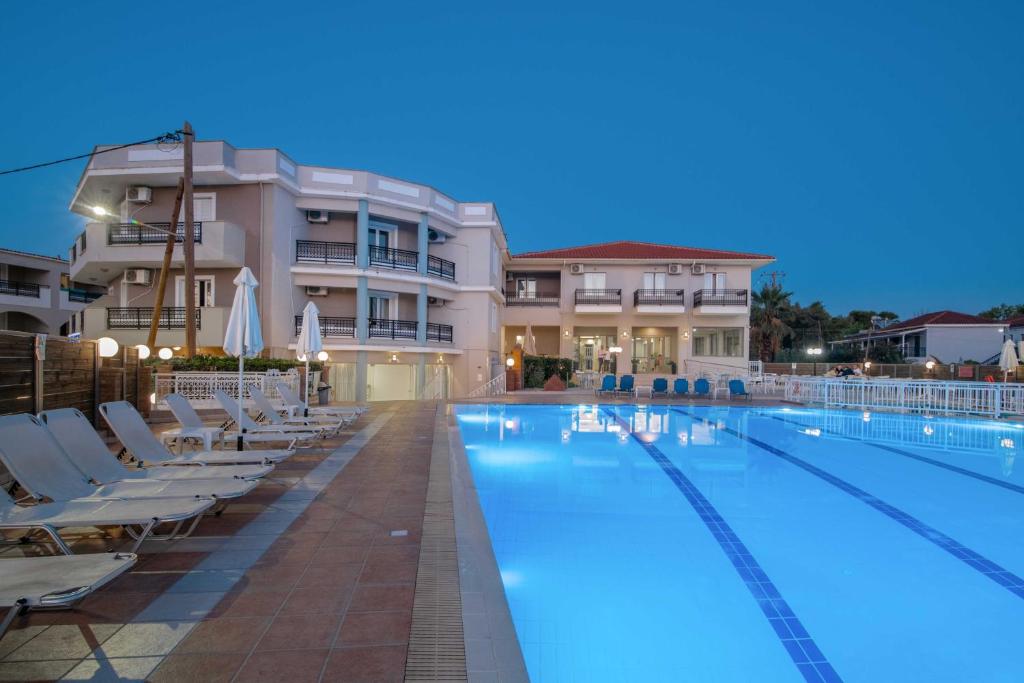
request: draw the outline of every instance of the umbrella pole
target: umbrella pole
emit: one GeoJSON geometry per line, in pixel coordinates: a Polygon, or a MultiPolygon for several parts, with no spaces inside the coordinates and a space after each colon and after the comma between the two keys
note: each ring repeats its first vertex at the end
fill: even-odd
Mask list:
{"type": "Polygon", "coordinates": [[[309,353],[307,352],[306,354],[304,385],[305,402],[304,417],[308,417],[309,413],[308,405],[309,401],[309,353]]]}
{"type": "Polygon", "coordinates": [[[244,410],[243,401],[243,374],[244,352],[244,344],[242,352],[239,356],[238,385],[238,390],[237,394],[238,406],[237,426],[238,432],[236,447],[236,451],[242,451],[244,447],[244,442],[242,422],[242,411],[244,410]]]}

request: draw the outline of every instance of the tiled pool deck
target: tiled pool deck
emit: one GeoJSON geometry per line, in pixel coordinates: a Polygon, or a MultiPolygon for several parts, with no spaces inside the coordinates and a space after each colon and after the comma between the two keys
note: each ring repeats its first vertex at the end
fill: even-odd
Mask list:
{"type": "MultiPolygon", "coordinates": [[[[137,566],[71,611],[37,612],[18,620],[0,644],[0,680],[305,681],[465,680],[487,682],[527,680],[458,432],[444,404],[433,402],[378,404],[340,435],[298,452],[247,496],[228,506],[222,515],[205,517],[192,537],[177,542],[145,542],[137,566]]],[[[591,394],[526,392],[502,397],[501,403],[575,403],[594,400],[591,394]]],[[[79,538],[71,545],[75,551],[94,552],[122,547],[129,542],[95,534],[79,538]]]]}

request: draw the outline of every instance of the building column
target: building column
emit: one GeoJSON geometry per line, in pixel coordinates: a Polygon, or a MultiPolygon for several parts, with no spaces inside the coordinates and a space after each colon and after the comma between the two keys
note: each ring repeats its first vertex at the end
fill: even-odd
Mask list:
{"type": "Polygon", "coordinates": [[[429,238],[428,234],[429,230],[428,219],[427,215],[424,211],[421,215],[419,223],[417,236],[418,240],[418,254],[417,269],[419,274],[425,276],[427,273],[427,265],[429,238]]]}
{"type": "Polygon", "coordinates": [[[356,239],[356,265],[360,268],[367,268],[369,265],[369,224],[368,201],[364,199],[360,199],[358,205],[356,239]]]}
{"type": "Polygon", "coordinates": [[[420,353],[418,356],[418,360],[416,374],[416,397],[421,398],[422,397],[426,382],[426,353],[420,353]]]}
{"type": "Polygon", "coordinates": [[[355,392],[355,399],[357,403],[365,403],[367,400],[367,355],[367,351],[357,351],[356,355],[355,392]]]}
{"type": "Polygon", "coordinates": [[[356,335],[357,343],[361,344],[365,344],[368,338],[368,281],[366,276],[357,276],[356,322],[356,335]]]}
{"type": "Polygon", "coordinates": [[[417,342],[422,345],[426,343],[427,311],[428,298],[427,293],[427,288],[426,284],[421,284],[417,297],[417,342]]]}
{"type": "Polygon", "coordinates": [[[618,328],[615,343],[623,351],[618,355],[617,366],[617,372],[619,375],[628,374],[632,374],[632,353],[633,347],[632,328],[618,328]]]}

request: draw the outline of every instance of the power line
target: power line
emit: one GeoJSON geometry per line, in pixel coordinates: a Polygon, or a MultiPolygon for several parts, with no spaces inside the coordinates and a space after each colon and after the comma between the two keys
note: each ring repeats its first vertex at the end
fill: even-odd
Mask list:
{"type": "Polygon", "coordinates": [[[5,175],[37,169],[86,158],[90,158],[96,155],[114,151],[137,145],[153,143],[158,143],[181,142],[183,130],[176,130],[176,131],[165,133],[150,139],[142,140],[121,145],[101,150],[95,150],[88,153],[32,165],[28,166],[0,171],[0,175],[5,175]]]}

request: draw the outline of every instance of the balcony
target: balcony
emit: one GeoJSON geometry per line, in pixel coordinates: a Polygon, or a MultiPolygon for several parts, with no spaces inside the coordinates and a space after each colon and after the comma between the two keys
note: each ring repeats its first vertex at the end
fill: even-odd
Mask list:
{"type": "MultiPolygon", "coordinates": [[[[106,311],[106,329],[149,329],[154,311],[154,307],[120,307],[116,308],[108,307],[106,311]]],[[[186,318],[186,309],[182,307],[164,307],[161,311],[158,324],[160,329],[185,329],[186,318]]],[[[195,312],[196,330],[201,329],[202,313],[202,308],[197,308],[195,312]]]]}
{"type": "Polygon", "coordinates": [[[621,298],[621,289],[575,289],[575,313],[618,313],[622,311],[621,298]]]}
{"type": "MultiPolygon", "coordinates": [[[[314,241],[310,240],[296,240],[296,263],[328,265],[340,265],[355,266],[357,247],[355,243],[314,241]]],[[[419,252],[415,251],[375,246],[370,246],[368,254],[369,266],[413,273],[417,272],[419,252]]],[[[451,281],[455,281],[455,263],[432,255],[427,255],[427,275],[451,281]]]]}
{"type": "MultiPolygon", "coordinates": [[[[85,322],[81,335],[86,338],[112,337],[123,345],[146,344],[153,307],[105,308],[101,306],[84,307],[85,322]]],[[[223,343],[225,327],[230,311],[229,307],[198,307],[196,311],[197,330],[196,335],[197,346],[219,348],[223,343]]],[[[181,307],[164,307],[160,315],[157,339],[157,346],[185,346],[185,309],[181,307]]]]}
{"type": "Polygon", "coordinates": [[[43,308],[49,308],[52,302],[50,286],[14,280],[0,280],[0,305],[20,307],[43,308]]]}
{"type": "MultiPolygon", "coordinates": [[[[356,319],[353,317],[319,317],[321,336],[326,337],[342,337],[355,338],[356,334],[356,319]]],[[[295,335],[298,336],[301,330],[303,316],[298,314],[295,318],[295,335]]]]}
{"type": "MultiPolygon", "coordinates": [[[[417,325],[416,321],[381,319],[371,317],[368,321],[368,337],[372,339],[416,340],[417,325]]],[[[426,341],[449,343],[453,342],[453,327],[449,325],[427,322],[426,327],[426,341]]]]}
{"type": "Polygon", "coordinates": [[[0,295],[40,298],[40,284],[22,282],[9,280],[0,280],[0,295]]]}
{"type": "Polygon", "coordinates": [[[637,313],[666,314],[678,314],[685,313],[685,295],[684,290],[648,289],[639,289],[634,291],[634,307],[637,313]]]}
{"type": "MultiPolygon", "coordinates": [[[[70,279],[85,283],[107,284],[127,269],[134,268],[158,269],[162,265],[167,235],[157,230],[133,224],[90,223],[76,241],[72,249],[74,260],[70,267],[70,279]]],[[[208,221],[192,225],[195,242],[195,258],[197,267],[212,268],[236,268],[244,265],[246,234],[241,227],[225,221],[208,221]]],[[[174,261],[181,264],[185,227],[183,223],[178,223],[174,261]]],[[[159,227],[170,227],[169,223],[155,223],[159,227]]]]}
{"type": "Polygon", "coordinates": [[[748,296],[749,292],[745,289],[703,289],[694,291],[693,298],[694,313],[698,314],[721,315],[739,315],[745,313],[749,304],[748,296]]]}
{"type": "Polygon", "coordinates": [[[557,294],[553,295],[546,295],[529,293],[519,293],[505,295],[506,306],[558,306],[560,302],[560,298],[557,294]]]}

